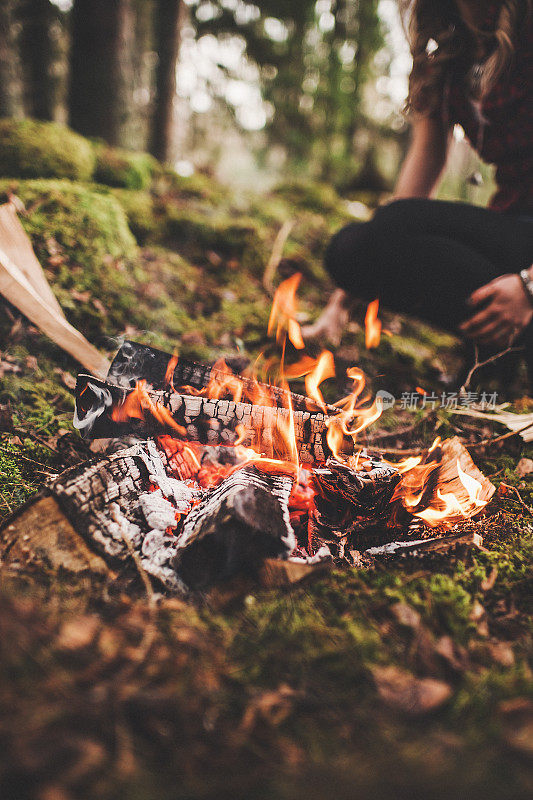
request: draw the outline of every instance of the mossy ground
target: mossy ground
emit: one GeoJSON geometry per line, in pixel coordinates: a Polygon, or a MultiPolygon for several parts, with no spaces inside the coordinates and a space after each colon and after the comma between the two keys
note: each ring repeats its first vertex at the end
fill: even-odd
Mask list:
{"type": "MultiPolygon", "coordinates": [[[[389,562],[369,571],[337,570],[313,584],[288,592],[251,589],[227,605],[215,597],[201,608],[164,598],[152,612],[140,586],[64,575],[3,573],[0,594],[0,795],[7,798],[204,798],[443,797],[523,798],[532,796],[531,754],[532,652],[531,612],[533,521],[522,505],[511,498],[494,500],[489,517],[474,526],[483,533],[487,551],[429,562],[389,562]],[[450,690],[449,699],[432,713],[413,715],[390,704],[376,688],[376,675],[384,665],[407,671],[412,677],[441,680],[450,690]]],[[[100,184],[51,179],[3,181],[1,191],[13,190],[27,206],[22,221],[68,318],[103,349],[112,352],[123,335],[201,359],[240,353],[252,358],[267,344],[265,332],[271,298],[262,287],[262,274],[276,235],[285,219],[295,219],[276,278],[302,270],[302,314],[314,318],[331,289],[320,262],[329,235],[349,218],[342,201],[327,192],[321,208],[320,191],[290,184],[262,198],[235,198],[205,175],[188,180],[160,171],[147,189],[107,188],[100,184]]],[[[3,420],[0,448],[0,508],[3,517],[38,490],[44,476],[84,457],[84,446],[72,431],[72,381],[77,365],[5,305],[0,324],[3,420]]],[[[384,314],[384,325],[392,331],[377,351],[366,352],[361,324],[352,323],[337,352],[340,369],[356,361],[367,371],[372,387],[396,392],[440,388],[458,363],[456,340],[415,322],[384,314]]],[[[430,443],[436,432],[477,437],[491,433],[446,413],[407,412],[388,414],[380,429],[388,431],[418,422],[407,443],[430,443]]],[[[495,481],[516,485],[526,505],[533,505],[533,482],[514,473],[519,458],[532,453],[515,439],[478,454],[478,464],[495,481]]],[[[342,376],[330,395],[342,391],[342,376]]]]}

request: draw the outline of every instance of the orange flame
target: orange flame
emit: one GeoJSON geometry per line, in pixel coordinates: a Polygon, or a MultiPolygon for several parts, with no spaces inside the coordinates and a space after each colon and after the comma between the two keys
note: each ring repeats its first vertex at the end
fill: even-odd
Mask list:
{"type": "Polygon", "coordinates": [[[208,397],[212,399],[219,399],[228,395],[234,402],[240,402],[243,394],[243,383],[242,379],[235,375],[222,357],[216,361],[213,367],[208,385],[203,392],[208,397]]]}
{"type": "Polygon", "coordinates": [[[169,386],[175,392],[173,381],[174,373],[179,360],[177,351],[175,350],[167,365],[164,381],[164,386],[169,386]]]}
{"type": "Polygon", "coordinates": [[[267,329],[268,335],[271,335],[276,327],[276,339],[278,343],[282,343],[286,334],[296,349],[303,349],[305,345],[302,336],[300,326],[296,320],[296,313],[297,309],[296,300],[296,293],[302,277],[301,273],[296,273],[281,283],[275,293],[272,306],[267,329]]]}
{"type": "MultiPolygon", "coordinates": [[[[391,501],[400,500],[405,509],[422,520],[431,527],[450,527],[462,520],[476,516],[487,504],[488,500],[481,499],[482,485],[476,478],[463,470],[458,459],[456,461],[457,475],[464,491],[445,492],[439,483],[440,477],[438,473],[435,479],[430,478],[441,465],[440,459],[436,458],[423,463],[415,464],[403,474],[402,480],[396,489],[391,501]]],[[[428,458],[442,443],[438,436],[428,452],[428,458]]],[[[445,480],[450,483],[449,473],[445,480]]]]}
{"type": "MultiPolygon", "coordinates": [[[[333,456],[356,470],[368,469],[370,465],[367,455],[358,444],[358,436],[378,419],[383,409],[380,397],[370,403],[370,395],[365,392],[365,375],[358,367],[352,367],[346,371],[352,383],[351,393],[328,408],[320,390],[322,382],[336,375],[332,352],[323,351],[317,359],[303,353],[296,363],[284,365],[287,338],[299,351],[304,347],[297,315],[296,292],[302,276],[297,274],[281,283],[275,295],[268,325],[269,335],[274,333],[281,348],[281,358],[258,358],[251,374],[237,377],[222,358],[214,364],[207,387],[199,391],[189,387],[174,387],[174,378],[178,359],[177,352],[170,358],[166,369],[165,384],[180,393],[250,403],[258,409],[257,422],[237,425],[235,443],[240,463],[232,467],[202,462],[202,447],[193,442],[179,442],[171,436],[161,436],[159,440],[169,460],[203,486],[214,486],[230,473],[252,463],[261,470],[299,477],[299,464],[294,412],[288,381],[304,377],[308,402],[306,408],[314,412],[320,407],[326,415],[327,443],[333,456]],[[256,380],[261,359],[266,379],[277,374],[276,391],[256,380]],[[271,408],[272,423],[262,423],[271,408]],[[348,444],[353,455],[344,455],[348,444]]],[[[458,521],[478,514],[488,502],[482,496],[484,488],[477,479],[462,468],[458,460],[455,491],[449,491],[451,462],[447,462],[445,480],[439,473],[442,458],[441,441],[437,436],[427,454],[407,458],[393,465],[402,476],[391,501],[399,501],[408,512],[432,527],[449,527],[458,521]]],[[[151,417],[180,436],[186,437],[186,430],[177,424],[168,409],[149,396],[145,381],[139,381],[135,389],[111,410],[112,418],[118,422],[151,417]]],[[[382,324],[378,318],[379,302],[378,298],[368,305],[365,320],[366,344],[369,349],[379,344],[382,324]]]]}
{"type": "Polygon", "coordinates": [[[362,407],[363,403],[367,402],[368,396],[359,400],[365,386],[365,377],[363,372],[354,366],[347,370],[347,374],[353,381],[352,393],[333,405],[340,409],[338,414],[327,419],[326,423],[328,427],[327,437],[327,443],[335,458],[342,458],[342,450],[345,438],[351,438],[355,446],[358,434],[375,422],[382,415],[383,407],[381,398],[376,398],[370,407],[362,407]]]}
{"type": "Polygon", "coordinates": [[[305,383],[307,395],[316,402],[319,407],[326,411],[326,405],[319,387],[322,382],[329,378],[335,377],[335,367],[333,355],[330,351],[324,350],[319,357],[312,371],[306,377],[305,383]]]}
{"type": "Polygon", "coordinates": [[[365,317],[365,344],[367,349],[375,348],[379,345],[381,337],[382,324],[378,317],[379,303],[379,299],[376,299],[368,305],[365,317]]]}
{"type": "Polygon", "coordinates": [[[176,423],[171,414],[162,404],[152,401],[148,393],[145,380],[139,380],[135,388],[125,397],[124,401],[114,406],[111,412],[112,419],[118,422],[126,422],[134,418],[145,420],[149,414],[161,425],[172,428],[181,436],[185,436],[186,432],[184,428],[176,423]]]}

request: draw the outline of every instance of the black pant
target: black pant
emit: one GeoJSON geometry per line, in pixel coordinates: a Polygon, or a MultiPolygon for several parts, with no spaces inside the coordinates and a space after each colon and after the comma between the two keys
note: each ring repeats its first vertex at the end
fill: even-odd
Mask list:
{"type": "MultiPolygon", "coordinates": [[[[409,314],[457,333],[458,324],[472,314],[465,301],[476,288],[505,273],[516,273],[533,265],[533,219],[498,213],[466,204],[422,199],[408,199],[395,201],[378,209],[373,219],[366,223],[350,223],[335,235],[328,246],[325,259],[326,267],[337,284],[354,296],[370,301],[378,297],[382,305],[392,310],[409,314]]],[[[533,325],[530,325],[522,338],[529,364],[533,364],[533,325]]]]}

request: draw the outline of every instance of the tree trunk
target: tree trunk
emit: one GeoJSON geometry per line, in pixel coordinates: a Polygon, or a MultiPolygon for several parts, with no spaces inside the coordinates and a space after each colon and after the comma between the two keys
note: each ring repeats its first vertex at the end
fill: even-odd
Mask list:
{"type": "Polygon", "coordinates": [[[22,89],[19,77],[20,66],[17,43],[17,29],[14,18],[15,4],[12,0],[3,0],[0,4],[0,117],[23,117],[22,96],[22,89]]]}
{"type": "Polygon", "coordinates": [[[134,35],[134,20],[130,0],[75,0],[72,14],[71,73],[69,104],[71,126],[83,135],[103,138],[112,145],[128,146],[131,120],[133,75],[132,54],[132,43],[134,35]]]}
{"type": "Polygon", "coordinates": [[[154,0],[132,0],[135,17],[135,36],[134,47],[135,57],[133,66],[134,70],[134,100],[135,104],[134,135],[134,149],[147,150],[149,145],[152,105],[152,94],[154,83],[155,66],[154,59],[154,0]]]}
{"type": "Polygon", "coordinates": [[[155,92],[151,129],[150,151],[160,162],[168,162],[171,156],[172,140],[173,112],[176,87],[176,67],[179,48],[180,16],[181,0],[156,0],[155,38],[158,61],[156,69],[155,92]]]}
{"type": "Polygon", "coordinates": [[[56,97],[55,84],[53,73],[53,64],[55,57],[51,28],[57,15],[56,10],[48,0],[26,0],[20,4],[20,10],[19,14],[22,25],[20,44],[25,76],[25,108],[28,115],[38,119],[47,120],[53,120],[55,116],[56,97]]]}

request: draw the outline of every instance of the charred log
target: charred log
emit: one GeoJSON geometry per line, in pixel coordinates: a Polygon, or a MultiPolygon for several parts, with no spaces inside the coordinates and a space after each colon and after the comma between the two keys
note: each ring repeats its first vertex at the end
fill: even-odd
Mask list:
{"type": "MultiPolygon", "coordinates": [[[[139,380],[145,380],[148,388],[154,391],[165,391],[168,387],[167,369],[170,361],[174,356],[143,344],[125,341],[115,356],[107,375],[107,382],[126,389],[133,389],[139,380]]],[[[315,411],[319,410],[310,399],[277,386],[268,384],[259,384],[240,374],[248,362],[240,358],[226,358],[225,363],[242,382],[244,390],[254,391],[259,386],[264,395],[270,398],[274,404],[280,407],[287,407],[289,395],[293,409],[315,411]]],[[[181,387],[190,387],[197,391],[205,389],[212,379],[223,374],[212,364],[201,364],[179,357],[172,372],[172,383],[178,392],[181,387]]],[[[327,411],[330,415],[338,412],[336,408],[327,405],[327,411]]]]}
{"type": "Polygon", "coordinates": [[[216,582],[225,581],[238,575],[256,576],[266,558],[287,557],[294,548],[296,541],[289,521],[288,501],[293,481],[288,477],[263,473],[252,466],[235,472],[207,496],[205,500],[193,509],[186,518],[182,532],[177,538],[178,551],[173,560],[174,567],[187,586],[199,590],[205,589],[216,582]]]}
{"type": "Polygon", "coordinates": [[[396,541],[387,543],[383,545],[366,549],[361,555],[374,558],[389,559],[402,559],[411,558],[415,559],[434,558],[441,556],[448,556],[452,553],[463,559],[472,548],[483,549],[483,538],[478,532],[470,531],[468,532],[417,540],[396,541]]]}
{"type": "Polygon", "coordinates": [[[90,463],[86,463],[67,470],[49,484],[48,489],[56,498],[73,526],[84,538],[88,545],[113,564],[125,564],[130,562],[130,547],[137,551],[145,570],[171,592],[182,592],[184,588],[170,563],[176,551],[175,537],[167,534],[167,529],[177,524],[176,515],[189,510],[194,494],[183,481],[172,476],[177,472],[169,469],[167,458],[152,441],[138,443],[131,447],[90,463]]]}
{"type": "Polygon", "coordinates": [[[296,542],[289,519],[288,502],[293,480],[286,476],[266,474],[252,467],[244,468],[231,474],[214,489],[203,491],[180,479],[175,454],[170,457],[150,440],[107,456],[69,469],[48,484],[49,495],[33,504],[1,531],[0,550],[5,561],[13,564],[48,563],[54,570],[106,572],[106,563],[122,572],[133,571],[132,551],[136,553],[144,570],[170,593],[185,593],[190,589],[205,589],[236,575],[256,576],[266,558],[288,557],[296,542]]]}

